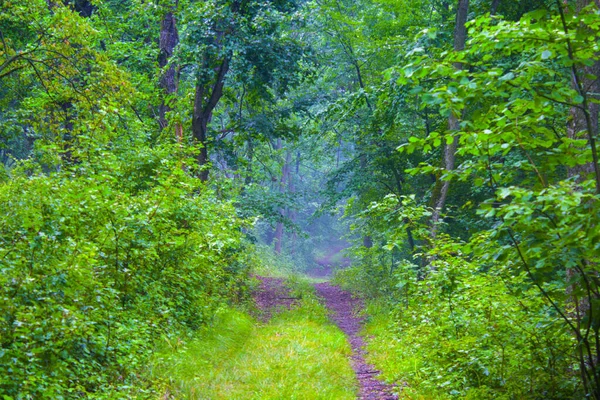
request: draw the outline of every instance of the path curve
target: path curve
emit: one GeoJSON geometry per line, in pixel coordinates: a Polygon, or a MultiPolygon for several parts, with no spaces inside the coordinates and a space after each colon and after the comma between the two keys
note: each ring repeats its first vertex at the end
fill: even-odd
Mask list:
{"type": "Polygon", "coordinates": [[[330,284],[327,282],[315,284],[315,288],[319,296],[323,298],[328,309],[331,310],[331,318],[335,323],[348,337],[352,350],[353,354],[351,358],[353,368],[356,374],[360,387],[359,399],[364,400],[394,400],[398,398],[392,394],[393,387],[384,383],[375,377],[380,373],[371,365],[367,364],[364,358],[365,353],[364,346],[364,340],[359,334],[363,318],[357,316],[354,310],[361,309],[363,305],[361,301],[352,297],[350,293],[330,284]]]}

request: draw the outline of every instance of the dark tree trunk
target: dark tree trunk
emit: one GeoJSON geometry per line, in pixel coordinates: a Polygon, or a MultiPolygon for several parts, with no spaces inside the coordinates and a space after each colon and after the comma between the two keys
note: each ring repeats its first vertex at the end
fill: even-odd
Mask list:
{"type": "MultiPolygon", "coordinates": [[[[82,17],[87,18],[91,17],[91,16],[97,8],[88,0],[63,0],[63,5],[71,8],[81,15],[82,17]]],[[[57,3],[53,1],[48,1],[49,5],[53,6],[57,3]]]]}
{"type": "Polygon", "coordinates": [[[495,15],[497,13],[498,5],[499,7],[500,0],[492,0],[491,10],[490,13],[491,15],[495,15]]]}
{"type": "Polygon", "coordinates": [[[218,67],[214,81],[207,83],[199,77],[196,84],[193,114],[192,125],[192,133],[195,141],[201,145],[201,149],[198,158],[198,163],[201,169],[198,177],[203,181],[207,181],[209,173],[208,164],[209,160],[208,149],[208,125],[212,116],[214,109],[223,95],[223,90],[225,81],[225,77],[229,69],[230,56],[225,56],[218,67]]]}

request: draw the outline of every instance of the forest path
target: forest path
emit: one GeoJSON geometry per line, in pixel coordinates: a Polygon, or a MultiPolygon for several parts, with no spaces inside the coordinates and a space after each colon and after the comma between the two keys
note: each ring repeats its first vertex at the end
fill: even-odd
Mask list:
{"type": "MultiPolygon", "coordinates": [[[[331,320],[346,336],[352,350],[351,364],[359,384],[359,400],[392,400],[397,398],[392,392],[393,387],[375,378],[380,373],[373,366],[366,363],[365,359],[364,340],[359,334],[364,319],[356,315],[356,311],[363,307],[362,301],[353,297],[350,293],[328,283],[324,282],[313,285],[321,301],[329,311],[331,320]]],[[[267,323],[276,312],[291,308],[298,300],[290,296],[290,289],[284,285],[286,280],[279,278],[255,276],[261,282],[254,295],[256,305],[259,312],[258,318],[267,323]]]]}
{"type": "Polygon", "coordinates": [[[286,287],[282,278],[255,276],[260,281],[260,285],[254,295],[254,299],[257,309],[259,312],[258,318],[263,322],[267,322],[276,311],[283,309],[290,309],[291,307],[298,299],[291,297],[289,288],[286,287]]]}
{"type": "Polygon", "coordinates": [[[331,312],[331,318],[336,325],[346,334],[351,345],[353,354],[351,358],[352,366],[356,374],[360,386],[359,399],[364,400],[387,400],[398,399],[392,392],[392,386],[386,384],[375,378],[380,373],[371,365],[367,364],[364,358],[365,354],[363,338],[359,334],[363,318],[356,315],[356,310],[360,309],[363,305],[361,301],[352,297],[350,293],[330,284],[327,282],[323,283],[318,283],[314,285],[318,295],[323,298],[326,306],[331,312]]]}

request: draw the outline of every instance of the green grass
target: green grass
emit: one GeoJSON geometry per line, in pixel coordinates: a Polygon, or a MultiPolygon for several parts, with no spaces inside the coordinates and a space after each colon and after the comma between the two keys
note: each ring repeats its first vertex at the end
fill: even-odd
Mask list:
{"type": "Polygon", "coordinates": [[[250,262],[253,267],[253,271],[256,275],[281,278],[285,279],[293,275],[298,275],[302,272],[298,265],[289,255],[283,254],[276,254],[270,247],[263,245],[254,246],[252,254],[250,254],[251,262],[250,262]]]}
{"type": "Polygon", "coordinates": [[[178,399],[346,399],[355,399],[357,383],[349,363],[350,347],[343,333],[328,321],[326,309],[318,302],[309,283],[303,280],[293,280],[292,295],[301,298],[300,304],[292,310],[275,315],[269,323],[261,324],[246,314],[238,311],[230,310],[220,315],[212,326],[186,345],[167,343],[156,359],[152,372],[155,378],[165,381],[165,392],[178,399]]]}

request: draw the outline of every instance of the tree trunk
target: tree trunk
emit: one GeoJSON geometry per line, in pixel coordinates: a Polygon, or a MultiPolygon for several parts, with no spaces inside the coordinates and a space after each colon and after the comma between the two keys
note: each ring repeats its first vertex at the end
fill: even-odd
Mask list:
{"type": "Polygon", "coordinates": [[[253,179],[253,173],[254,151],[254,145],[252,136],[249,134],[247,142],[247,164],[246,168],[245,185],[251,184],[253,179]]]}
{"type": "Polygon", "coordinates": [[[89,0],[75,0],[73,1],[64,1],[64,5],[70,4],[82,17],[87,18],[91,17],[96,8],[89,0]]]}
{"type": "MultiPolygon", "coordinates": [[[[167,66],[175,48],[179,42],[179,40],[174,13],[178,4],[178,0],[175,0],[175,3],[169,12],[164,15],[161,25],[159,44],[160,51],[158,61],[159,66],[162,70],[167,66]]],[[[174,65],[170,65],[166,71],[164,71],[159,83],[164,95],[161,105],[159,107],[159,123],[161,131],[169,125],[165,115],[172,109],[168,98],[176,93],[178,88],[178,72],[174,65]]],[[[178,141],[182,141],[182,130],[179,123],[175,128],[176,136],[178,141]]]]}
{"type": "Polygon", "coordinates": [[[492,16],[495,15],[496,15],[497,11],[500,1],[501,0],[492,0],[491,10],[490,13],[492,16]]]}
{"type": "MultiPolygon", "coordinates": [[[[600,106],[591,100],[600,93],[600,64],[597,60],[597,53],[591,65],[578,66],[574,63],[571,67],[572,87],[584,99],[578,107],[572,107],[570,111],[570,119],[567,126],[567,135],[569,139],[585,139],[592,151],[592,160],[580,165],[567,168],[567,175],[580,183],[593,176],[596,184],[596,193],[600,195],[600,172],[595,140],[598,136],[600,106]]],[[[599,333],[597,325],[593,327],[596,339],[595,354],[591,354],[594,346],[588,341],[587,334],[583,334],[583,327],[586,319],[594,320],[595,317],[591,306],[597,299],[597,265],[589,268],[587,260],[582,260],[582,269],[567,268],[566,274],[569,284],[567,288],[568,304],[567,308],[579,331],[576,336],[580,343],[580,351],[578,355],[582,382],[586,392],[595,398],[600,400],[600,377],[596,371],[599,367],[600,349],[597,345],[597,340],[599,333]]],[[[575,13],[580,14],[584,8],[591,4],[596,4],[596,8],[600,8],[600,0],[575,0],[575,13]]],[[[574,62],[577,57],[571,43],[567,42],[569,57],[574,62]]],[[[564,14],[568,10],[559,9],[563,23],[563,28],[567,34],[568,28],[564,14]]]]}
{"type": "Polygon", "coordinates": [[[225,81],[225,77],[229,69],[230,55],[223,58],[217,69],[217,73],[213,84],[204,81],[199,77],[196,83],[194,105],[192,124],[192,133],[195,141],[201,145],[201,149],[198,158],[198,163],[201,169],[198,177],[203,181],[207,181],[209,173],[208,164],[209,160],[208,151],[208,140],[207,129],[214,109],[223,95],[223,90],[225,81]]]}
{"type": "MultiPolygon", "coordinates": [[[[279,187],[279,190],[282,195],[286,192],[286,186],[289,181],[290,169],[291,155],[291,151],[287,150],[286,157],[282,169],[282,174],[279,187]]],[[[284,226],[282,221],[279,221],[276,226],[274,240],[274,249],[277,254],[281,254],[283,241],[284,226]]],[[[285,217],[286,211],[283,207],[282,209],[280,209],[281,218],[285,217]]],[[[278,139],[277,146],[278,149],[282,149],[282,143],[281,139],[278,139]]]]}
{"type": "MultiPolygon", "coordinates": [[[[441,177],[438,177],[432,196],[431,204],[433,208],[432,219],[432,237],[435,238],[441,213],[445,205],[450,185],[450,180],[441,181],[441,177]]],[[[469,0],[459,0],[457,9],[456,20],[454,35],[454,50],[457,52],[464,50],[467,36],[466,23],[468,14],[469,0]]],[[[452,142],[444,145],[443,161],[445,171],[452,171],[455,167],[455,155],[457,148],[457,138],[453,137],[452,142]]],[[[460,122],[457,116],[452,113],[449,117],[448,122],[448,130],[453,134],[460,129],[460,122]]],[[[453,65],[456,70],[463,70],[463,65],[459,61],[453,65]]]]}
{"type": "MultiPolygon", "coordinates": [[[[362,153],[359,158],[360,164],[360,170],[363,171],[367,171],[368,163],[367,157],[365,153],[362,153]]],[[[363,237],[363,247],[368,248],[372,248],[373,246],[373,241],[371,236],[367,235],[366,235],[364,236],[363,237]]]]}
{"type": "MultiPolygon", "coordinates": [[[[296,191],[296,180],[299,175],[299,171],[301,158],[301,153],[297,151],[296,157],[294,174],[290,171],[288,175],[289,179],[289,191],[293,196],[296,191]]],[[[295,254],[296,250],[297,238],[297,228],[292,232],[291,243],[291,254],[295,254]]],[[[289,216],[291,223],[295,224],[297,217],[296,211],[292,210],[289,212],[289,216]]]]}
{"type": "MultiPolygon", "coordinates": [[[[91,17],[96,8],[89,0],[62,0],[62,5],[72,8],[75,11],[81,16],[85,18],[91,17]]],[[[61,1],[47,0],[47,4],[51,12],[61,1]]]]}
{"type": "MultiPolygon", "coordinates": [[[[591,65],[572,69],[573,86],[585,99],[581,107],[572,107],[570,111],[571,119],[567,127],[567,136],[571,139],[587,139],[594,152],[595,148],[594,138],[598,138],[599,104],[590,101],[592,97],[600,92],[600,61],[596,61],[591,65]]],[[[600,192],[600,178],[598,175],[598,164],[596,159],[587,163],[570,168],[569,167],[567,172],[569,177],[575,177],[579,183],[592,174],[596,174],[597,192],[600,192]]],[[[587,6],[595,2],[593,0],[576,0],[576,13],[578,14],[587,6]]],[[[595,5],[599,6],[597,0],[595,5]]]]}

